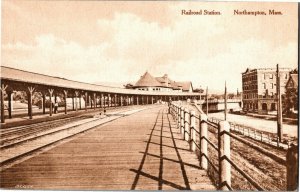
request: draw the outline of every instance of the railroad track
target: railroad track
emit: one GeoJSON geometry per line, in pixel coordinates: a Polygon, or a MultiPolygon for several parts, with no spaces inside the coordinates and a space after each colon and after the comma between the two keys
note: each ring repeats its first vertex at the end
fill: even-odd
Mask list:
{"type": "Polygon", "coordinates": [[[0,135],[0,147],[2,147],[2,146],[27,137],[52,129],[62,125],[68,124],[68,123],[88,118],[87,116],[78,116],[76,117],[72,117],[51,121],[51,123],[47,122],[44,122],[25,126],[10,128],[3,130],[1,130],[0,135]]]}
{"type": "MultiPolygon", "coordinates": [[[[69,123],[74,122],[88,118],[94,115],[99,113],[99,111],[89,111],[85,114],[83,114],[76,116],[68,117],[61,119],[52,120],[34,124],[26,125],[15,127],[10,128],[0,129],[0,149],[2,148],[6,148],[10,145],[24,140],[30,139],[33,137],[38,136],[41,132],[46,132],[57,127],[65,125],[69,123]]],[[[116,108],[112,108],[107,112],[114,114],[115,110],[117,109],[121,109],[118,107],[116,108]]],[[[130,106],[127,107],[123,106],[122,109],[125,110],[130,106]]]]}
{"type": "Polygon", "coordinates": [[[22,128],[15,128],[6,133],[2,133],[0,136],[0,149],[3,149],[15,146],[15,145],[24,143],[34,139],[39,138],[43,136],[55,133],[61,131],[66,130],[64,129],[58,130],[54,130],[58,127],[69,124],[70,123],[82,120],[88,118],[88,116],[79,116],[77,117],[73,117],[51,121],[51,123],[47,122],[40,123],[26,126],[22,126],[22,128]]]}
{"type": "Polygon", "coordinates": [[[31,125],[12,128],[8,128],[1,132],[2,135],[7,135],[6,139],[1,137],[1,143],[0,147],[1,159],[0,165],[1,169],[11,165],[16,161],[18,161],[38,152],[43,150],[46,148],[50,148],[56,144],[64,141],[76,135],[80,134],[93,128],[101,124],[106,123],[123,116],[126,116],[128,111],[133,111],[138,110],[134,107],[126,107],[121,109],[114,109],[107,112],[107,115],[99,116],[99,112],[95,112],[73,117],[40,123],[35,124],[31,125]]]}

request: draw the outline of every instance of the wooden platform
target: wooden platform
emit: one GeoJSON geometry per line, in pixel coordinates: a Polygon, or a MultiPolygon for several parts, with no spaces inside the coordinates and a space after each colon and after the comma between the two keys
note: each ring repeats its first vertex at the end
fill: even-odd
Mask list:
{"type": "Polygon", "coordinates": [[[31,158],[1,172],[1,188],[44,189],[65,189],[74,190],[78,189],[95,190],[158,190],[181,189],[204,190],[216,190],[206,172],[199,167],[199,162],[195,154],[189,151],[189,146],[187,142],[182,139],[171,116],[167,114],[167,107],[164,106],[142,111],[116,120],[108,124],[96,128],[82,135],[74,137],[71,141],[60,145],[48,151],[31,158]]]}

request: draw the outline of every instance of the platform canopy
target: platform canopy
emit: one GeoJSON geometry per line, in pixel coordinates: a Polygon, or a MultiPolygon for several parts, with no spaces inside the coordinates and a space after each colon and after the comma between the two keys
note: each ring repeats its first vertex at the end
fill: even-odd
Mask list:
{"type": "Polygon", "coordinates": [[[51,76],[17,69],[3,66],[1,66],[1,84],[6,84],[10,85],[17,84],[18,86],[22,85],[26,86],[26,85],[42,87],[47,87],[63,89],[68,89],[86,91],[96,92],[111,93],[119,94],[140,95],[154,95],[175,96],[200,96],[200,93],[183,92],[179,92],[165,91],[167,92],[148,91],[129,89],[115,87],[100,85],[93,84],[70,80],[64,78],[51,76]]]}

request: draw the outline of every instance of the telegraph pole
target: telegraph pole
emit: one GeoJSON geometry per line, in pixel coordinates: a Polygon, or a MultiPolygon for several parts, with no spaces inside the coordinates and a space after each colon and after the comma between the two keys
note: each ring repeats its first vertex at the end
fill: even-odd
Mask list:
{"type": "Polygon", "coordinates": [[[280,82],[280,77],[279,66],[277,63],[276,74],[276,83],[277,99],[277,131],[279,142],[281,142],[282,138],[282,101],[281,97],[280,82]]]}
{"type": "Polygon", "coordinates": [[[207,85],[206,92],[206,114],[208,117],[208,87],[207,85]]]}
{"type": "Polygon", "coordinates": [[[224,106],[225,104],[224,108],[224,112],[225,120],[227,120],[227,91],[226,80],[225,83],[225,88],[224,101],[224,106]]]}

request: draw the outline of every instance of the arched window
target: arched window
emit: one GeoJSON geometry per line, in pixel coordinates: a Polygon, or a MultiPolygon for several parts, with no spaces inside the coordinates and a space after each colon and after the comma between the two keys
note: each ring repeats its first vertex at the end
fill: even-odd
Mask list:
{"type": "Polygon", "coordinates": [[[267,104],[266,103],[262,103],[262,110],[268,111],[267,110],[267,104]]]}

